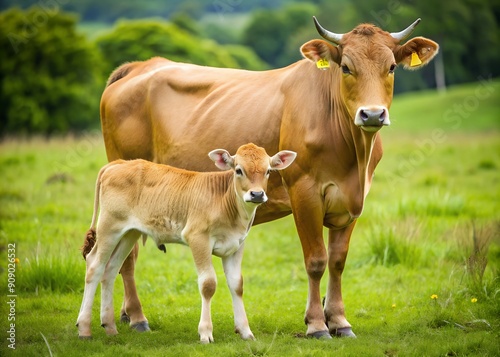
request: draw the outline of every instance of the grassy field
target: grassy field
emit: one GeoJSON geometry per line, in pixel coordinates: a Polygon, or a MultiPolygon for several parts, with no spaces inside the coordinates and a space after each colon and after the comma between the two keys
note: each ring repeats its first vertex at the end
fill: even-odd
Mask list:
{"type": "MultiPolygon", "coordinates": [[[[384,157],[379,167],[363,214],[354,232],[343,280],[343,290],[347,316],[358,338],[320,341],[305,338],[304,312],[307,293],[307,280],[299,241],[291,217],[253,228],[247,240],[243,265],[246,310],[257,341],[244,342],[234,333],[231,301],[219,258],[214,258],[219,284],[212,306],[215,344],[199,345],[197,333],[200,305],[196,274],[190,251],[186,247],[169,245],[165,255],[149,242],[141,249],[137,271],[138,290],[153,332],[139,334],[120,324],[118,337],[107,337],[99,326],[99,293],[94,304],[93,327],[94,338],[90,341],[79,341],[75,324],[82,297],[85,263],[78,250],[91,220],[95,176],[106,160],[100,133],[91,133],[79,138],[21,140],[6,140],[0,145],[0,218],[2,294],[0,355],[39,356],[121,355],[126,356],[296,356],[498,356],[500,349],[500,101],[500,81],[486,81],[450,89],[445,93],[426,92],[396,97],[391,112],[392,126],[383,129],[384,157]],[[11,309],[7,279],[9,249],[14,246],[17,259],[15,274],[15,304],[11,309]],[[10,315],[15,317],[15,352],[9,346],[10,315]]],[[[118,277],[115,289],[115,307],[117,317],[123,294],[122,283],[118,277]]]]}

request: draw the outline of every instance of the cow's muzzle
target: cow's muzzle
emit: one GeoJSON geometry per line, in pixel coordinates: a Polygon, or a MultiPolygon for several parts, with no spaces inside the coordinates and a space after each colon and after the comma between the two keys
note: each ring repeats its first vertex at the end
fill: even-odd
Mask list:
{"type": "Polygon", "coordinates": [[[375,106],[371,107],[360,107],[357,111],[355,118],[355,124],[360,127],[364,130],[369,131],[375,131],[379,130],[382,126],[386,126],[390,125],[389,113],[386,107],[380,106],[375,106]]]}

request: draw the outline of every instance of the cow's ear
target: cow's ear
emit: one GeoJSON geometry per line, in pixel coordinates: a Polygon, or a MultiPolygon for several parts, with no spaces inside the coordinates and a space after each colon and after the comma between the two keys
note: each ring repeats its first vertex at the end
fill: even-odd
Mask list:
{"type": "Polygon", "coordinates": [[[297,155],[295,152],[286,150],[284,150],[279,152],[271,158],[271,169],[276,170],[280,170],[284,169],[290,165],[295,159],[297,155]]]}
{"type": "Polygon", "coordinates": [[[340,66],[341,58],[340,50],[336,47],[323,40],[311,40],[301,46],[300,50],[303,56],[307,59],[317,64],[320,61],[336,62],[340,66]]]}
{"type": "Polygon", "coordinates": [[[217,149],[212,151],[208,154],[211,160],[213,160],[216,166],[220,169],[225,171],[226,170],[232,169],[234,166],[234,159],[226,150],[222,149],[217,149]]]}
{"type": "Polygon", "coordinates": [[[405,69],[415,70],[420,68],[430,62],[439,51],[439,45],[433,41],[423,37],[415,37],[407,42],[403,45],[396,48],[394,52],[395,58],[397,63],[402,63],[405,69]]]}

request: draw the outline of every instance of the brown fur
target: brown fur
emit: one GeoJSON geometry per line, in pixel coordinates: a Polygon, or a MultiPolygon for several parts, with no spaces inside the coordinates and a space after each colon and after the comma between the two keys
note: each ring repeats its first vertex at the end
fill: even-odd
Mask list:
{"type": "Polygon", "coordinates": [[[81,248],[82,254],[84,259],[86,260],[86,257],[90,252],[94,246],[96,241],[96,232],[95,228],[92,228],[87,231],[85,239],[83,244],[81,248]]]}
{"type": "MultiPolygon", "coordinates": [[[[389,69],[400,62],[405,68],[418,69],[431,60],[439,46],[431,40],[417,37],[402,44],[388,33],[372,25],[364,24],[343,36],[338,47],[324,40],[312,40],[302,46],[301,51],[306,59],[284,68],[262,72],[256,72],[211,68],[173,62],[157,58],[137,64],[127,77],[105,90],[101,104],[101,124],[108,158],[141,158],[197,171],[212,171],[214,166],[205,158],[206,152],[220,145],[232,150],[244,143],[252,141],[271,152],[283,147],[299,153],[294,166],[279,175],[271,175],[268,188],[270,201],[258,208],[254,224],[264,223],[293,213],[302,248],[309,285],[306,319],[310,336],[329,331],[336,334],[341,329],[351,329],[345,317],[341,289],[341,275],[355,223],[362,211],[375,169],[383,153],[381,139],[375,131],[363,131],[355,121],[359,108],[375,106],[389,109],[393,98],[394,73],[389,69]],[[320,299],[320,280],[329,265],[328,292],[323,310],[320,299]],[[415,51],[423,63],[418,66],[411,66],[411,56],[415,51]],[[320,71],[315,64],[320,59],[328,61],[330,67],[320,71]],[[328,250],[323,239],[324,226],[329,227],[328,250]],[[346,65],[351,73],[344,75],[342,65],[346,65]]],[[[138,301],[137,295],[127,294],[126,300],[138,301]]],[[[134,282],[132,266],[127,282],[134,282]]]]}
{"type": "Polygon", "coordinates": [[[107,87],[117,81],[126,76],[133,68],[133,63],[127,62],[126,62],[112,72],[112,73],[108,79],[106,86],[107,87]]]}

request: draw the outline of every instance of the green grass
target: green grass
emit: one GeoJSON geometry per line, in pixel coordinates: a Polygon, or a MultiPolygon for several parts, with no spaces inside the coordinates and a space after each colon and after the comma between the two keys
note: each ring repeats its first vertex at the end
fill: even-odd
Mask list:
{"type": "MultiPolygon", "coordinates": [[[[85,265],[79,250],[91,219],[95,177],[99,169],[106,161],[102,139],[98,133],[77,138],[3,142],[0,147],[0,247],[5,250],[8,243],[15,243],[19,262],[16,269],[16,354],[24,356],[76,356],[81,355],[170,356],[296,356],[497,356],[500,345],[500,215],[500,141],[497,117],[500,107],[492,98],[486,98],[476,106],[473,122],[464,121],[457,127],[443,119],[442,114],[447,108],[474,96],[478,84],[450,88],[444,96],[432,92],[402,96],[395,99],[392,111],[393,126],[383,129],[384,157],[377,170],[365,209],[354,232],[343,280],[343,290],[346,314],[359,338],[318,341],[305,338],[304,312],[307,293],[307,283],[300,243],[291,217],[253,228],[247,240],[243,265],[246,310],[257,342],[244,342],[234,333],[231,301],[219,258],[213,258],[219,281],[212,308],[215,345],[199,345],[197,333],[200,305],[196,273],[190,252],[186,247],[169,245],[165,255],[149,242],[141,249],[136,273],[138,290],[153,332],[141,335],[120,324],[118,337],[107,337],[99,326],[99,292],[96,297],[92,324],[94,337],[91,341],[79,341],[75,325],[82,297],[85,265]],[[411,112],[419,122],[407,119],[411,112]]],[[[4,308],[7,300],[6,282],[7,252],[1,251],[1,288],[4,308]]],[[[122,282],[118,277],[115,288],[115,309],[117,317],[123,296],[122,282]]],[[[0,354],[13,356],[3,332],[0,354]]],[[[7,310],[1,309],[1,329],[7,331],[7,310]]],[[[496,94],[500,88],[496,81],[492,86],[496,94]]],[[[321,290],[326,289],[326,275],[321,290]]]]}
{"type": "Polygon", "coordinates": [[[487,132],[492,129],[500,130],[499,107],[500,80],[482,77],[477,82],[459,86],[450,87],[443,93],[438,93],[434,91],[426,91],[401,94],[395,98],[390,114],[393,125],[389,131],[420,133],[437,129],[443,130],[445,136],[458,132],[479,131],[487,132]]]}

